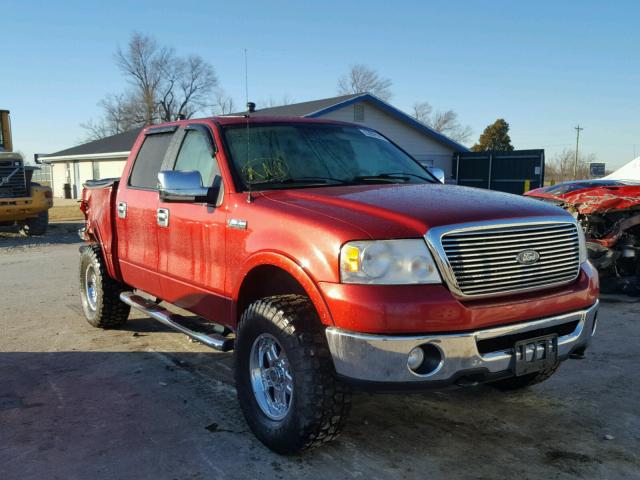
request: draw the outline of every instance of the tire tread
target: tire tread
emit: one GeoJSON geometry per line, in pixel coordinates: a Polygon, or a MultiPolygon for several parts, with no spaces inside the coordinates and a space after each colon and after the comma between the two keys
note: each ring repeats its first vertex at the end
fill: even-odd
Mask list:
{"type": "Polygon", "coordinates": [[[97,245],[90,245],[83,250],[80,265],[80,287],[83,288],[83,270],[87,265],[82,260],[82,256],[86,255],[88,262],[93,263],[97,274],[100,278],[101,292],[101,298],[98,303],[95,316],[92,320],[87,316],[89,323],[97,328],[108,329],[120,327],[127,321],[130,311],[130,306],[124,303],[120,299],[120,293],[128,289],[122,284],[112,279],[107,272],[102,256],[101,248],[97,245]]]}
{"type": "MultiPolygon", "coordinates": [[[[304,420],[299,423],[298,438],[303,439],[301,448],[294,449],[299,450],[317,447],[330,442],[338,436],[346,423],[351,405],[351,390],[336,378],[331,355],[324,334],[324,328],[318,318],[314,306],[307,297],[295,294],[288,294],[264,298],[253,303],[243,313],[238,330],[238,336],[242,336],[243,327],[256,315],[267,318],[279,328],[290,339],[284,347],[288,352],[292,348],[301,348],[306,361],[297,371],[297,383],[308,388],[303,392],[309,402],[302,402],[300,417],[304,420]]],[[[243,408],[246,417],[250,413],[243,408]]],[[[291,450],[281,453],[293,453],[291,450]]]]}

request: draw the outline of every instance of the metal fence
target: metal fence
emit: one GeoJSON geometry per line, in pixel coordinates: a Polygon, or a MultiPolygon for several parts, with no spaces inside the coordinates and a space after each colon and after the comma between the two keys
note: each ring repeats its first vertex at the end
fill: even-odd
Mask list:
{"type": "Polygon", "coordinates": [[[530,189],[538,188],[544,185],[544,149],[534,150],[517,150],[509,152],[467,152],[454,154],[452,170],[458,185],[468,186],[500,191],[517,194],[521,194],[530,189]]]}
{"type": "Polygon", "coordinates": [[[52,168],[50,164],[43,164],[45,163],[39,165],[40,169],[34,171],[32,179],[33,181],[42,185],[51,187],[53,186],[52,177],[52,168]]]}

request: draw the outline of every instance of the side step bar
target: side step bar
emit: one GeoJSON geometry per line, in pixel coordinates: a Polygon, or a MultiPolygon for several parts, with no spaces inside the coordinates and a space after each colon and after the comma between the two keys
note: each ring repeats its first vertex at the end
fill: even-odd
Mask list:
{"type": "Polygon", "coordinates": [[[143,297],[132,292],[122,292],[119,299],[133,308],[142,312],[165,325],[178,331],[214,349],[225,352],[233,349],[234,342],[234,338],[228,338],[220,334],[207,334],[198,332],[184,326],[181,323],[189,319],[178,314],[173,313],[151,301],[143,297]]]}

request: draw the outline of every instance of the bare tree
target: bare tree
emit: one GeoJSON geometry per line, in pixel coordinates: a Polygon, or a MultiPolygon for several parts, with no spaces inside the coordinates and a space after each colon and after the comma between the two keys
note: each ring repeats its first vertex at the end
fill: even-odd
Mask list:
{"type": "Polygon", "coordinates": [[[97,121],[93,120],[81,125],[87,130],[90,139],[101,138],[137,127],[176,119],[181,114],[188,118],[213,106],[213,96],[218,80],[213,67],[199,56],[193,55],[185,58],[177,57],[172,49],[159,45],[154,38],[135,32],[124,50],[119,47],[115,54],[115,62],[131,87],[124,93],[106,96],[99,104],[103,110],[103,117],[97,121]]]}
{"type": "Polygon", "coordinates": [[[168,73],[172,70],[171,65],[175,60],[173,50],[159,45],[154,38],[135,32],[124,51],[119,46],[114,57],[116,64],[134,89],[140,102],[144,107],[145,124],[153,124],[157,119],[157,106],[158,94],[161,83],[168,73]]]}
{"type": "Polygon", "coordinates": [[[390,79],[383,78],[374,70],[363,64],[355,64],[350,66],[349,72],[340,78],[337,85],[339,94],[344,95],[358,93],[371,93],[386,101],[392,96],[390,89],[392,82],[390,79]]]}
{"type": "Polygon", "coordinates": [[[86,132],[83,138],[78,142],[89,142],[101,139],[115,134],[120,132],[111,133],[111,128],[103,119],[99,120],[90,119],[86,122],[81,123],[80,125],[86,132]]]}
{"type": "Polygon", "coordinates": [[[432,106],[427,102],[414,102],[412,109],[412,116],[417,120],[425,124],[430,125],[431,121],[431,117],[433,110],[432,106]]]}
{"type": "Polygon", "coordinates": [[[117,95],[109,95],[102,100],[98,104],[103,110],[103,116],[97,121],[92,119],[80,125],[87,131],[87,141],[95,140],[116,134],[121,133],[146,124],[146,106],[139,100],[135,94],[131,92],[126,93],[117,95]]]}
{"type": "Polygon", "coordinates": [[[413,104],[412,112],[412,116],[433,129],[449,137],[458,142],[464,142],[468,141],[472,134],[472,129],[468,126],[464,126],[459,122],[457,113],[452,110],[440,111],[434,111],[431,105],[427,102],[417,102],[413,104]]]}
{"type": "Polygon", "coordinates": [[[571,180],[589,179],[589,164],[598,160],[594,154],[579,154],[578,161],[577,178],[574,177],[575,150],[569,149],[564,149],[563,151],[554,156],[552,160],[545,165],[545,180],[551,182],[556,183],[571,180]]]}
{"type": "Polygon", "coordinates": [[[213,113],[217,115],[226,115],[235,112],[235,104],[233,98],[227,95],[222,89],[218,89],[214,95],[213,109],[213,113]]]}
{"type": "Polygon", "coordinates": [[[259,108],[269,108],[287,105],[294,103],[296,101],[288,94],[284,94],[279,100],[272,97],[269,97],[268,99],[258,102],[259,108]]]}
{"type": "Polygon", "coordinates": [[[164,75],[160,85],[159,108],[161,121],[171,121],[176,119],[179,114],[183,115],[187,118],[191,118],[195,113],[211,106],[212,98],[212,92],[217,85],[218,81],[213,67],[198,56],[190,56],[186,59],[173,58],[166,66],[164,75]]]}

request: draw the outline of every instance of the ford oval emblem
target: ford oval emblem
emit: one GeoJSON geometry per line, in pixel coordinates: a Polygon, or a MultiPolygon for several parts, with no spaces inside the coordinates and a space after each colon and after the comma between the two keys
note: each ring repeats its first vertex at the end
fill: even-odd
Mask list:
{"type": "Polygon", "coordinates": [[[540,258],[540,254],[536,251],[531,249],[527,249],[522,251],[518,253],[516,257],[516,261],[520,264],[525,265],[530,265],[536,263],[540,258]]]}

